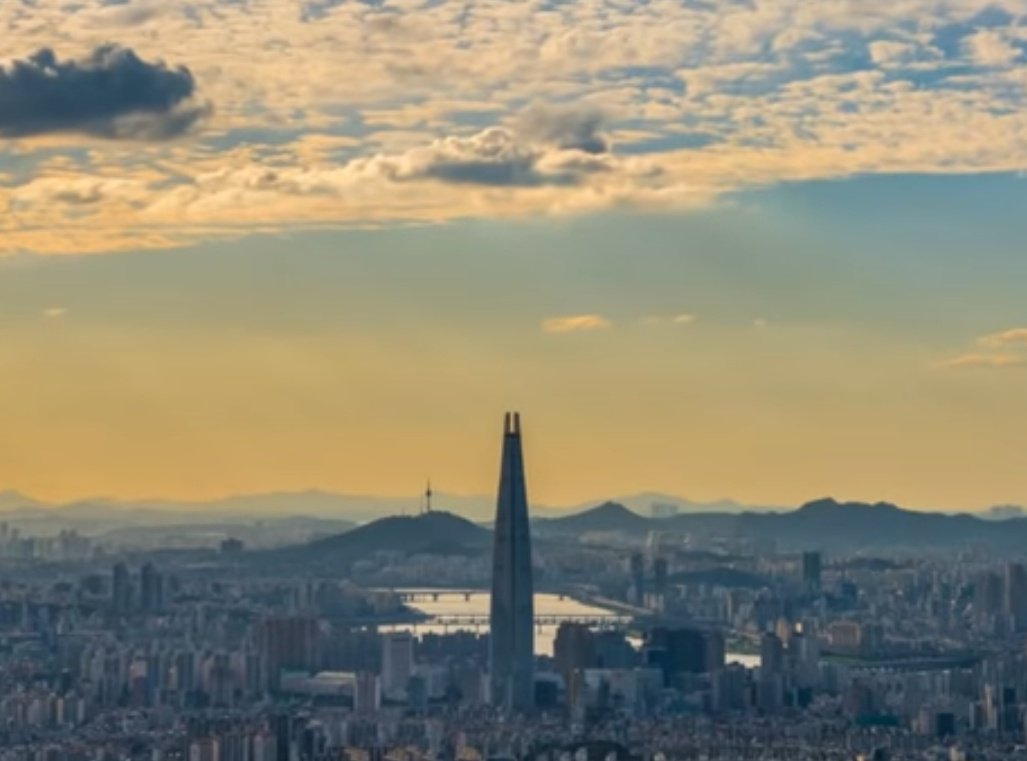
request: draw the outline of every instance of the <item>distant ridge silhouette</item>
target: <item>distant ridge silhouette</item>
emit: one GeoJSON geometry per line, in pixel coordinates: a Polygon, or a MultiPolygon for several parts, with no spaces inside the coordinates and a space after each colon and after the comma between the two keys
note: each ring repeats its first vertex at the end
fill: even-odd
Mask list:
{"type": "Polygon", "coordinates": [[[647,518],[615,503],[609,503],[563,518],[536,521],[535,528],[540,535],[554,537],[593,532],[617,532],[638,538],[652,532],[689,534],[699,537],[731,537],[735,539],[773,542],[786,551],[818,547],[826,549],[847,550],[911,548],[919,550],[942,549],[981,545],[1007,550],[1020,550],[1027,542],[1027,518],[1017,517],[997,520],[965,514],[949,514],[908,510],[886,502],[870,503],[840,502],[832,498],[823,498],[806,503],[796,510],[783,512],[701,513],[684,513],[668,518],[647,518]]]}
{"type": "Polygon", "coordinates": [[[536,530],[544,534],[577,534],[587,532],[622,532],[626,533],[647,532],[653,527],[653,521],[630,510],[620,503],[609,501],[589,509],[564,517],[536,521],[536,530]]]}
{"type": "Polygon", "coordinates": [[[407,554],[430,554],[453,555],[485,552],[490,546],[492,532],[463,518],[444,511],[434,511],[414,516],[391,516],[374,521],[346,532],[280,551],[295,554],[305,559],[316,560],[333,556],[352,559],[369,556],[377,552],[397,552],[407,554]]]}

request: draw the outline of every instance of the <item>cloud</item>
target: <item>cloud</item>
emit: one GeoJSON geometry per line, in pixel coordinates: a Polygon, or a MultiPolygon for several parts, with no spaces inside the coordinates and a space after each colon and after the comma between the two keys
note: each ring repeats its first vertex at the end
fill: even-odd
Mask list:
{"type": "Polygon", "coordinates": [[[180,13],[183,9],[175,7],[175,3],[164,0],[134,0],[130,2],[123,0],[115,0],[105,4],[91,15],[90,19],[91,25],[99,27],[130,27],[143,25],[165,15],[180,13]]]}
{"type": "Polygon", "coordinates": [[[768,320],[764,318],[756,318],[753,322],[753,326],[757,329],[761,330],[767,328],[770,324],[768,320]]]}
{"type": "Polygon", "coordinates": [[[954,369],[963,368],[1003,368],[1027,365],[1027,359],[1021,356],[1009,354],[990,354],[972,353],[955,357],[941,363],[941,367],[954,369]]]}
{"type": "Polygon", "coordinates": [[[574,151],[560,152],[523,140],[517,135],[503,127],[492,127],[469,137],[447,137],[394,157],[379,157],[370,163],[392,180],[435,179],[450,183],[504,186],[567,185],[576,183],[580,176],[606,168],[601,162],[574,155],[574,151]]]}
{"type": "Polygon", "coordinates": [[[985,67],[1004,67],[1013,65],[1021,55],[1021,51],[1002,32],[989,29],[982,29],[967,37],[964,43],[966,54],[975,64],[985,67]]]}
{"type": "Polygon", "coordinates": [[[67,315],[68,311],[67,307],[49,307],[42,310],[42,316],[48,319],[60,319],[67,315]]]}
{"type": "Polygon", "coordinates": [[[600,109],[588,107],[553,107],[535,106],[523,112],[517,121],[517,130],[527,137],[566,150],[575,150],[590,154],[601,154],[609,151],[609,145],[601,133],[604,117],[600,109]]]}
{"type": "Polygon", "coordinates": [[[599,314],[581,314],[548,318],[542,322],[542,330],[547,333],[565,333],[606,329],[612,326],[611,322],[599,314]]]}
{"type": "Polygon", "coordinates": [[[634,3],[571,1],[550,4],[447,0],[413,4],[324,0],[131,0],[0,2],[0,29],[34,55],[0,70],[0,132],[30,168],[59,150],[76,157],[61,173],[11,172],[0,184],[0,214],[0,252],[75,253],[165,247],[268,229],[344,227],[627,210],[675,211],[707,206],[751,188],[875,174],[1022,172],[1027,154],[1027,38],[1015,0],[866,0],[856,3],[761,0],[702,4],[663,0],[634,3]],[[161,140],[185,132],[207,112],[196,104],[196,81],[216,106],[196,140],[161,140]],[[128,152],[118,140],[97,141],[96,136],[152,139],[128,152]],[[118,89],[111,82],[154,82],[154,87],[118,89]],[[53,82],[41,79],[42,57],[52,62],[53,82]],[[189,70],[152,62],[188,60],[189,70]],[[113,37],[124,47],[99,48],[95,46],[113,37]],[[33,88],[13,88],[32,74],[33,88]],[[146,50],[147,64],[130,52],[146,50]]]}
{"type": "Polygon", "coordinates": [[[681,313],[670,315],[652,315],[644,318],[643,322],[648,325],[689,325],[694,323],[698,319],[695,315],[688,313],[681,313]]]}
{"type": "Polygon", "coordinates": [[[413,148],[399,155],[374,157],[365,165],[392,180],[434,179],[450,183],[495,186],[575,185],[590,174],[612,169],[612,158],[605,155],[606,145],[596,131],[598,124],[591,115],[572,111],[549,112],[533,109],[520,116],[516,130],[494,125],[470,136],[453,136],[437,139],[427,145],[413,148]]]}
{"type": "Polygon", "coordinates": [[[183,134],[209,109],[192,102],[196,86],[192,75],[185,67],[171,68],[162,63],[148,63],[140,59],[132,50],[112,45],[97,47],[84,61],[60,60],[50,48],[42,48],[27,58],[10,62],[0,68],[0,137],[14,138],[55,133],[80,133],[107,138],[162,140],[183,134]]]}
{"type": "Polygon", "coordinates": [[[971,352],[940,362],[939,366],[945,368],[1002,368],[1023,366],[1027,365],[1027,354],[1013,352],[1020,347],[1027,347],[1027,327],[1017,327],[982,336],[975,342],[986,351],[971,352]]]}
{"type": "Polygon", "coordinates": [[[978,343],[983,346],[990,348],[997,349],[1014,345],[1023,345],[1027,346],[1027,327],[1014,328],[984,336],[978,339],[978,343]]]}

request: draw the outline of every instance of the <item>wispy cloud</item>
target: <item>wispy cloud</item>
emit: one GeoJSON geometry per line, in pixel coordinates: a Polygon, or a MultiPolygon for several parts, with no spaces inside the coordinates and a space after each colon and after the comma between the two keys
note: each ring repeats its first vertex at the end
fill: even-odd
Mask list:
{"type": "Polygon", "coordinates": [[[68,309],[65,307],[47,307],[41,311],[42,316],[48,319],[59,319],[65,317],[68,313],[68,309]]]}
{"type": "Polygon", "coordinates": [[[997,349],[1005,347],[1020,345],[1027,347],[1027,327],[1019,327],[998,332],[981,337],[977,342],[981,345],[990,348],[997,349]]]}
{"type": "Polygon", "coordinates": [[[697,321],[697,317],[689,313],[679,313],[668,315],[651,315],[644,318],[642,322],[647,325],[655,326],[660,325],[691,325],[697,321]]]}
{"type": "Polygon", "coordinates": [[[1027,366],[1027,327],[1016,327],[981,336],[975,342],[983,351],[971,351],[940,362],[938,366],[944,368],[1005,368],[1027,366]]]}
{"type": "Polygon", "coordinates": [[[547,318],[541,323],[542,330],[547,333],[565,333],[606,329],[612,326],[611,322],[603,316],[596,314],[580,314],[547,318]]]}
{"type": "Polygon", "coordinates": [[[1012,354],[993,354],[971,353],[952,358],[941,363],[942,368],[1002,368],[1015,367],[1027,365],[1027,358],[1012,354]]]}

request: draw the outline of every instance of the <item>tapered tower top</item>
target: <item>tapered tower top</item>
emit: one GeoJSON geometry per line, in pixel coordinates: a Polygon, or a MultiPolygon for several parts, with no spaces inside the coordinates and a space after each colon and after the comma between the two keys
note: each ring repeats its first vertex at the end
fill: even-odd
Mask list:
{"type": "Polygon", "coordinates": [[[504,430],[505,435],[520,435],[520,418],[518,412],[508,412],[505,415],[504,430]]]}

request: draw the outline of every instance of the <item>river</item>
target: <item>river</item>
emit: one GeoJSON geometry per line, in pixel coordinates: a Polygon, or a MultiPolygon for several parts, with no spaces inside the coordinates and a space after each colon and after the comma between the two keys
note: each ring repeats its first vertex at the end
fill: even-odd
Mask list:
{"type": "MultiPolygon", "coordinates": [[[[465,629],[486,633],[488,629],[487,619],[489,614],[490,596],[488,592],[471,590],[403,589],[396,591],[417,596],[407,604],[430,617],[427,621],[386,627],[393,630],[410,630],[418,634],[427,632],[440,633],[465,629]],[[443,623],[441,619],[470,619],[466,622],[443,623]]],[[[623,616],[614,611],[584,603],[572,598],[548,593],[536,593],[534,597],[535,614],[537,618],[556,617],[572,617],[597,622],[607,621],[612,625],[624,620],[623,616]]],[[[552,655],[558,623],[551,621],[538,624],[535,629],[535,653],[542,655],[552,655]]],[[[727,661],[739,663],[751,668],[759,665],[759,656],[734,653],[727,653],[727,661]]]]}

